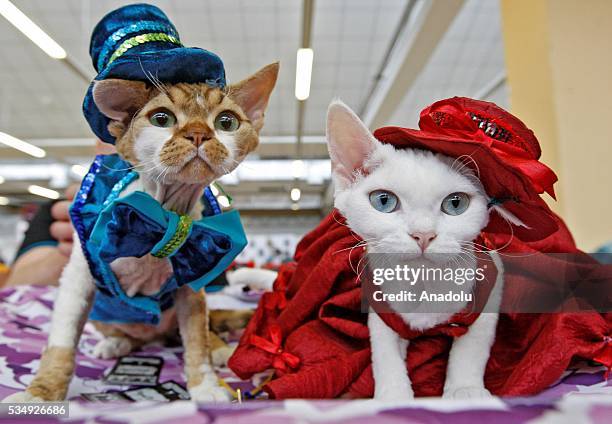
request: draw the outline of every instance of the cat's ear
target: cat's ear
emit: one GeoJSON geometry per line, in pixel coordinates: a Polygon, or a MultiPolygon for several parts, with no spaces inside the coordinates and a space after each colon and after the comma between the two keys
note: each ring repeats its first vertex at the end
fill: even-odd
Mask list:
{"type": "Polygon", "coordinates": [[[228,96],[241,107],[251,122],[256,131],[259,132],[263,126],[264,120],[264,114],[272,91],[275,85],[277,79],[279,68],[279,62],[267,65],[249,77],[228,87],[228,96]]]}
{"type": "Polygon", "coordinates": [[[343,189],[349,186],[354,180],[356,171],[362,169],[365,162],[375,148],[377,141],[365,125],[349,107],[339,100],[335,100],[330,104],[327,114],[327,120],[326,135],[329,153],[332,164],[332,172],[337,189],[343,189]]]}
{"type": "Polygon", "coordinates": [[[129,121],[133,116],[139,110],[148,102],[150,95],[150,88],[143,82],[118,79],[107,79],[94,82],[93,91],[93,99],[100,112],[112,120],[123,122],[129,121]]]}

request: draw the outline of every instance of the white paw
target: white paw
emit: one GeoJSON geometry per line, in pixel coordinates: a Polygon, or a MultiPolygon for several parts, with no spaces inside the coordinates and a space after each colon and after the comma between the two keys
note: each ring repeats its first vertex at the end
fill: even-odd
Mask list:
{"type": "Polygon", "coordinates": [[[36,397],[26,391],[21,392],[17,392],[10,395],[3,399],[1,403],[23,403],[40,402],[44,402],[43,398],[36,397]]]}
{"type": "Polygon", "coordinates": [[[236,347],[224,346],[223,347],[213,350],[211,354],[212,360],[213,365],[221,367],[226,366],[229,359],[233,353],[236,347]]]}
{"type": "Polygon", "coordinates": [[[98,358],[103,359],[110,359],[128,355],[132,350],[132,345],[129,339],[122,337],[108,337],[98,342],[98,343],[93,350],[93,355],[98,358]]]}
{"type": "Polygon", "coordinates": [[[405,387],[401,388],[397,387],[386,387],[381,389],[375,390],[374,400],[389,402],[398,402],[403,401],[410,400],[414,399],[414,395],[413,390],[409,387],[405,387]]]}
{"type": "Polygon", "coordinates": [[[195,387],[189,390],[189,393],[192,401],[198,402],[217,403],[227,403],[232,400],[232,396],[227,390],[216,384],[211,384],[210,382],[204,381],[204,382],[195,387]]]}
{"type": "Polygon", "coordinates": [[[463,387],[445,388],[443,396],[444,398],[455,399],[477,399],[488,398],[492,396],[490,392],[484,387],[471,386],[469,387],[463,387]]]}

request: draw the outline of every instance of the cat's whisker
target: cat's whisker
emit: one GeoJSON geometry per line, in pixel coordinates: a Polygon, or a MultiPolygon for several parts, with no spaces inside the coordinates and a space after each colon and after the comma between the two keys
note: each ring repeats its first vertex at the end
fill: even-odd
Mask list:
{"type": "Polygon", "coordinates": [[[490,249],[485,246],[482,246],[476,243],[464,241],[460,243],[463,243],[468,244],[476,246],[480,246],[486,249],[487,250],[475,250],[480,253],[485,253],[494,252],[502,256],[510,258],[519,258],[533,256],[538,254],[537,252],[535,253],[515,254],[511,254],[504,252],[499,251],[508,245],[508,243],[505,245],[497,249],[490,249]]]}
{"type": "MultiPolygon", "coordinates": [[[[472,245],[471,242],[460,242],[464,244],[460,249],[465,252],[465,251],[469,251],[471,255],[475,257],[475,253],[489,253],[494,251],[492,250],[481,250],[472,245]]],[[[494,263],[495,261],[488,255],[484,256],[479,256],[478,259],[482,261],[487,262],[494,263]]]]}
{"type": "Polygon", "coordinates": [[[156,163],[153,163],[148,166],[149,167],[143,168],[138,170],[139,172],[145,174],[149,174],[154,173],[152,172],[159,169],[160,165],[156,163]]]}
{"type": "Polygon", "coordinates": [[[361,276],[367,267],[367,261],[360,272],[359,269],[359,267],[361,263],[365,258],[366,260],[366,255],[364,255],[360,260],[357,265],[357,272],[358,270],[357,276],[357,280],[360,281],[361,281],[361,276]]]}
{"type": "Polygon", "coordinates": [[[145,170],[149,167],[153,166],[153,167],[157,166],[157,162],[154,160],[149,160],[151,161],[142,162],[138,164],[133,166],[132,168],[138,170],[145,170]]]}
{"type": "Polygon", "coordinates": [[[365,246],[365,243],[361,243],[361,242],[357,244],[356,245],[341,249],[340,249],[336,251],[332,253],[335,254],[348,250],[352,250],[352,249],[360,247],[365,246]]]}
{"type": "Polygon", "coordinates": [[[462,170],[468,165],[467,161],[463,161],[465,160],[467,155],[463,155],[456,158],[455,159],[451,165],[451,169],[455,170],[456,172],[461,173],[462,170]],[[459,165],[459,167],[456,166],[459,165]]]}
{"type": "Polygon", "coordinates": [[[149,71],[145,70],[143,66],[142,62],[139,57],[138,59],[139,65],[144,74],[149,81],[154,86],[163,94],[171,100],[172,100],[166,87],[162,84],[160,80],[149,71]]]}
{"type": "MultiPolygon", "coordinates": [[[[232,157],[227,157],[226,160],[234,161],[233,162],[237,165],[242,163],[236,159],[232,157]]],[[[248,166],[250,165],[244,164],[243,167],[250,168],[248,169],[254,170],[255,168],[248,166]]]]}
{"type": "Polygon", "coordinates": [[[377,239],[374,238],[370,239],[358,239],[360,240],[356,245],[352,246],[342,249],[335,251],[334,254],[351,249],[352,249],[369,245],[371,243],[377,241],[375,240],[377,239]]]}
{"type": "Polygon", "coordinates": [[[131,170],[138,169],[139,166],[142,166],[139,164],[124,168],[113,168],[103,163],[102,166],[107,169],[111,171],[127,171],[131,170]]]}
{"type": "MultiPolygon", "coordinates": [[[[376,241],[376,239],[374,239],[368,240],[366,239],[361,241],[355,245],[347,249],[342,249],[345,250],[349,250],[350,248],[349,255],[349,265],[351,266],[351,270],[356,274],[357,274],[359,279],[360,274],[359,269],[359,265],[361,262],[367,255],[363,254],[359,261],[358,261],[356,269],[355,268],[351,259],[352,254],[355,249],[360,247],[364,247],[365,248],[368,244],[377,242],[376,241]]],[[[334,253],[336,253],[342,251],[341,249],[340,251],[334,253]]]]}
{"type": "Polygon", "coordinates": [[[354,247],[349,250],[348,261],[352,271],[356,274],[357,274],[357,272],[354,267],[353,264],[351,257],[354,249],[354,247]]]}
{"type": "Polygon", "coordinates": [[[343,226],[351,228],[345,223],[340,222],[336,216],[336,211],[335,209],[332,213],[332,217],[336,223],[343,226]]]}
{"type": "Polygon", "coordinates": [[[480,246],[473,245],[469,244],[465,244],[460,247],[471,249],[473,252],[480,253],[485,253],[492,252],[492,250],[487,250],[480,248],[480,246]]]}
{"type": "MultiPolygon", "coordinates": [[[[462,163],[463,163],[463,168],[462,166],[461,171],[468,165],[468,163],[472,164],[474,167],[476,172],[476,176],[480,182],[480,172],[479,167],[477,163],[472,157],[471,155],[467,154],[460,156],[456,159],[454,163],[458,160],[462,163]],[[462,161],[467,160],[467,163],[462,161]]],[[[462,172],[458,171],[456,171],[462,174],[463,176],[462,172]]],[[[453,168],[453,166],[450,167],[453,168]]],[[[472,171],[471,168],[470,171],[472,171]]]]}

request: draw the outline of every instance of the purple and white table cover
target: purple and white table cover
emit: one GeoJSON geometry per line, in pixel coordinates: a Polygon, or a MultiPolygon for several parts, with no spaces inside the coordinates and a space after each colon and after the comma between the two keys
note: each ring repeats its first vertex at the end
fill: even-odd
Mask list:
{"type": "MultiPolygon", "coordinates": [[[[612,423],[612,379],[605,382],[603,368],[584,366],[567,372],[561,380],[539,395],[528,398],[495,398],[483,400],[455,401],[436,398],[422,399],[394,404],[365,400],[312,401],[308,400],[270,401],[264,399],[248,400],[241,404],[207,405],[184,401],[165,403],[142,402],[134,403],[90,403],[80,398],[80,394],[128,389],[121,386],[110,386],[104,383],[103,377],[112,367],[115,361],[93,358],[92,351],[100,336],[91,324],[87,324],[79,346],[75,376],[69,389],[70,407],[70,422],[129,423],[243,423],[327,422],[342,423],[436,423],[440,422],[457,423],[489,422],[502,423],[578,423],[583,422],[612,423]]],[[[39,363],[40,354],[46,342],[56,289],[48,287],[19,287],[0,291],[0,398],[23,389],[32,380],[39,363]]],[[[182,369],[182,347],[171,348],[151,345],[136,354],[160,356],[165,360],[159,382],[171,380],[184,384],[182,369]]],[[[220,369],[219,374],[233,387],[248,391],[255,387],[265,376],[258,376],[251,381],[241,381],[227,369],[220,369]]],[[[19,422],[42,422],[29,418],[21,418],[19,422]]]]}

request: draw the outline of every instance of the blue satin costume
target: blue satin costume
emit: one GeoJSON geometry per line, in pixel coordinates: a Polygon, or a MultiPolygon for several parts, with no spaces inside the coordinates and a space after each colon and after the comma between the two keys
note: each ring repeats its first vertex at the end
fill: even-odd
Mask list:
{"type": "Polygon", "coordinates": [[[151,296],[137,295],[129,298],[124,292],[110,267],[111,261],[123,257],[140,257],[150,253],[155,254],[165,247],[176,233],[180,218],[176,213],[166,210],[151,196],[141,191],[137,191],[122,197],[121,192],[139,176],[131,170],[131,165],[117,155],[97,156],[84,179],[70,210],[71,217],[97,288],[90,319],[116,323],[136,323],[159,324],[162,311],[172,306],[176,290],[186,284],[196,291],[204,287],[225,270],[246,245],[247,241],[237,211],[222,213],[212,193],[206,187],[201,200],[204,207],[203,217],[190,225],[187,237],[168,254],[174,273],[165,283],[159,292],[151,296]]]}
{"type": "MultiPolygon", "coordinates": [[[[122,190],[138,177],[129,164],[116,155],[96,157],[69,211],[97,289],[90,319],[109,322],[158,324],[161,317],[161,312],[172,305],[177,288],[188,285],[196,291],[204,287],[225,270],[247,243],[237,211],[222,213],[209,188],[205,189],[202,198],[204,209],[203,218],[197,221],[163,209],[159,203],[146,193],[137,192],[121,197],[122,190]],[[109,265],[113,260],[123,257],[141,257],[147,254],[169,258],[174,273],[156,295],[128,297],[121,288],[109,265]]],[[[226,83],[223,62],[216,54],[200,48],[183,46],[175,26],[159,8],[146,4],[134,4],[121,7],[105,15],[93,30],[89,50],[93,65],[98,74],[89,86],[83,102],[83,113],[94,134],[105,143],[114,144],[115,140],[107,128],[111,120],[100,112],[94,100],[93,89],[97,81],[113,78],[151,83],[204,83],[213,87],[223,88],[226,83]]]]}

